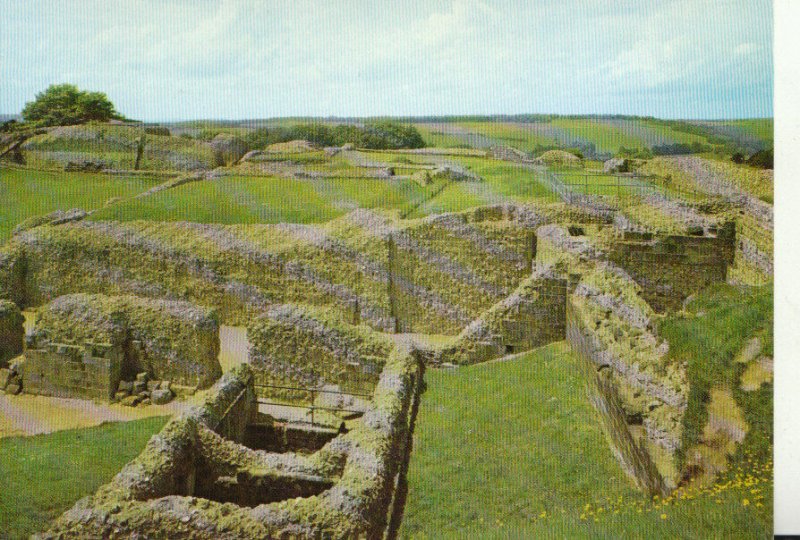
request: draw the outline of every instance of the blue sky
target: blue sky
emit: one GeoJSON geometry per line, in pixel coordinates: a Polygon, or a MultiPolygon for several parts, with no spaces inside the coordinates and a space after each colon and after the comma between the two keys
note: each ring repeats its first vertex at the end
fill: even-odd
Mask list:
{"type": "Polygon", "coordinates": [[[207,118],[262,118],[280,116],[341,116],[546,113],[569,114],[632,114],[674,118],[731,118],[773,116],[772,0],[655,0],[639,1],[571,0],[533,1],[445,0],[378,1],[134,0],[118,1],[0,0],[0,113],[15,113],[51,83],[71,82],[84,89],[105,91],[123,115],[144,120],[207,118]]]}

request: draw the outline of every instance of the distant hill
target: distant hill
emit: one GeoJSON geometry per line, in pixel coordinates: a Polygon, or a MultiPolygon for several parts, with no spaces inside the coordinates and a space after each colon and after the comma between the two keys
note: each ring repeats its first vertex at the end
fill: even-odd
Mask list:
{"type": "MultiPolygon", "coordinates": [[[[422,132],[428,145],[470,147],[509,146],[530,154],[538,155],[551,149],[574,149],[590,159],[607,159],[615,155],[638,157],[711,152],[729,155],[739,151],[747,155],[773,147],[773,118],[729,120],[664,120],[651,117],[615,115],[571,115],[523,114],[519,115],[443,116],[393,117],[396,121],[412,123],[422,132]]],[[[169,123],[177,132],[198,130],[204,128],[237,128],[245,130],[274,126],[313,122],[331,125],[342,124],[359,124],[379,118],[327,117],[323,118],[303,117],[239,120],[199,120],[169,123]]]]}

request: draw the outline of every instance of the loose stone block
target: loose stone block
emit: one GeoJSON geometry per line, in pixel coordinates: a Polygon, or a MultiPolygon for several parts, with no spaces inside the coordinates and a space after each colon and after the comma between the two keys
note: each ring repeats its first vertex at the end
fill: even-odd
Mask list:
{"type": "Polygon", "coordinates": [[[141,398],[137,395],[133,395],[125,397],[121,400],[121,404],[125,406],[135,407],[141,400],[141,398]]]}
{"type": "Polygon", "coordinates": [[[174,396],[170,390],[157,389],[152,391],[151,395],[151,399],[154,404],[164,404],[168,403],[172,400],[174,396]]]}

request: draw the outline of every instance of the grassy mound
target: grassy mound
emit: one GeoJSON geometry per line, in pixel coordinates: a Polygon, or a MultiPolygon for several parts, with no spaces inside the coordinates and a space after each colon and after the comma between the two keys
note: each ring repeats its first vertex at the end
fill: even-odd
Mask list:
{"type": "Polygon", "coordinates": [[[572,153],[561,150],[551,150],[543,153],[537,157],[536,161],[552,167],[563,168],[582,168],[582,160],[572,153]]]}

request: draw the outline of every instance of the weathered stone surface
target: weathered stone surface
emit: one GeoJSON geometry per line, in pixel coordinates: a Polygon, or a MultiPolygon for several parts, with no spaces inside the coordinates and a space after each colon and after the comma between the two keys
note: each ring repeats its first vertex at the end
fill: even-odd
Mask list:
{"type": "Polygon", "coordinates": [[[151,399],[154,404],[165,404],[170,402],[174,397],[173,393],[167,389],[156,389],[151,392],[151,399]]]}
{"type": "Polygon", "coordinates": [[[12,302],[0,299],[0,365],[4,365],[8,360],[18,355],[23,352],[24,332],[23,324],[24,319],[17,305],[12,302]]]}
{"type": "Polygon", "coordinates": [[[159,380],[166,379],[189,385],[208,387],[222,374],[219,359],[219,326],[214,312],[185,302],[158,300],[133,296],[107,296],[99,294],[71,294],[57,298],[41,310],[33,334],[36,342],[43,347],[48,343],[64,343],[83,347],[87,342],[107,344],[121,355],[122,374],[136,373],[136,391],[146,390],[148,379],[159,380]]]}
{"type": "Polygon", "coordinates": [[[141,398],[137,395],[133,395],[125,397],[121,400],[121,404],[127,406],[133,407],[137,405],[138,405],[141,400],[141,398]]]}
{"type": "Polygon", "coordinates": [[[8,384],[5,388],[5,392],[8,394],[15,395],[19,394],[22,390],[22,388],[19,384],[15,383],[11,383],[13,384],[8,384]]]}
{"type": "Polygon", "coordinates": [[[624,158],[613,158],[604,162],[604,166],[603,169],[605,173],[629,172],[629,163],[628,159],[624,158]]]}

